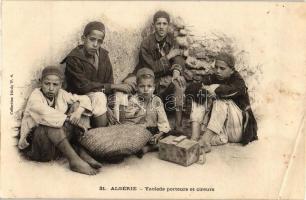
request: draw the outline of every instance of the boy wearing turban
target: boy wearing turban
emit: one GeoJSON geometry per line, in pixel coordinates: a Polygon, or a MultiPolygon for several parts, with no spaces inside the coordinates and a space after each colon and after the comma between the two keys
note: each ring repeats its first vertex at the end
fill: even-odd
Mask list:
{"type": "Polygon", "coordinates": [[[61,88],[64,76],[63,72],[58,67],[48,66],[42,71],[42,75],[40,80],[41,84],[41,88],[36,88],[31,94],[27,102],[21,123],[20,138],[17,146],[32,160],[41,162],[45,162],[56,159],[61,153],[68,159],[69,163],[70,169],[77,172],[89,175],[93,175],[97,173],[97,168],[101,168],[101,164],[95,160],[83,149],[79,146],[72,147],[71,142],[72,139],[78,137],[75,133],[79,133],[79,126],[85,127],[80,121],[82,117],[90,116],[92,111],[90,100],[87,96],[72,95],[61,88]],[[70,112],[68,111],[70,106],[74,107],[74,111],[70,112]],[[77,148],[78,154],[76,152],[74,148],[77,148]]]}
{"type": "Polygon", "coordinates": [[[92,127],[101,127],[107,125],[106,110],[107,112],[107,100],[106,95],[110,94],[114,91],[131,92],[132,88],[126,84],[114,84],[112,66],[109,58],[108,51],[101,47],[105,36],[105,27],[103,23],[96,21],[94,21],[89,23],[85,26],[82,38],[83,44],[78,46],[71,51],[61,63],[66,63],[66,68],[65,72],[67,84],[67,91],[81,95],[87,95],[91,101],[93,110],[92,127]]]}
{"type": "Polygon", "coordinates": [[[193,84],[187,88],[186,93],[195,97],[197,103],[193,102],[191,117],[192,125],[192,139],[199,140],[205,152],[211,152],[211,145],[221,145],[230,142],[241,143],[245,145],[254,140],[257,140],[257,124],[252,111],[246,84],[242,77],[235,69],[235,61],[232,55],[225,53],[221,53],[216,57],[215,64],[215,74],[204,76],[201,84],[193,84]],[[200,124],[204,125],[205,129],[203,136],[200,139],[200,124]],[[199,95],[207,99],[209,99],[212,104],[211,106],[201,99],[199,95]],[[191,90],[197,90],[193,95],[191,90]],[[205,119],[208,115],[208,120],[205,119]]]}
{"type": "MultiPolygon", "coordinates": [[[[140,47],[139,58],[139,62],[132,74],[128,75],[124,82],[135,86],[135,75],[138,70],[142,68],[148,68],[152,69],[155,75],[156,87],[155,93],[163,99],[169,101],[171,96],[173,98],[175,106],[168,109],[172,109],[176,111],[175,120],[175,128],[181,130],[182,122],[182,115],[183,97],[186,85],[186,82],[184,78],[181,74],[185,64],[185,61],[182,55],[184,53],[178,47],[178,46],[173,35],[169,33],[169,29],[170,17],[168,13],[164,11],[157,11],[153,17],[153,24],[155,32],[143,40],[140,47]]],[[[170,105],[166,101],[166,105],[170,105]]]]}

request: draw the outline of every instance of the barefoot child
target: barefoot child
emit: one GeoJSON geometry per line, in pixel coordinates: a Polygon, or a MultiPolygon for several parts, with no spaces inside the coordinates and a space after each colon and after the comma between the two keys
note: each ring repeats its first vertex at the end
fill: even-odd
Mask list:
{"type": "MultiPolygon", "coordinates": [[[[200,139],[200,143],[204,148],[205,152],[211,152],[211,145],[221,145],[228,142],[241,143],[245,145],[257,139],[257,124],[252,112],[246,85],[242,77],[235,69],[235,61],[232,55],[224,53],[220,53],[216,58],[215,65],[215,74],[203,77],[202,84],[202,88],[210,97],[208,103],[201,105],[194,103],[191,115],[192,127],[192,137],[194,140],[198,140],[200,135],[200,124],[204,124],[206,127],[204,134],[200,139]],[[205,113],[211,113],[206,124],[203,120],[205,121],[205,113]]],[[[190,87],[196,87],[195,85],[190,87]]]]}
{"type": "Polygon", "coordinates": [[[67,91],[79,95],[87,95],[91,100],[93,111],[92,110],[93,116],[91,120],[93,127],[102,127],[107,125],[107,119],[106,115],[107,107],[107,100],[106,95],[110,94],[114,91],[119,91],[127,93],[131,92],[132,88],[126,84],[114,84],[113,77],[113,71],[108,52],[102,46],[105,36],[105,27],[103,23],[96,21],[88,23],[85,27],[82,37],[83,44],[78,46],[71,51],[61,63],[66,63],[66,68],[65,72],[67,84],[67,91]]]}
{"type": "Polygon", "coordinates": [[[70,142],[76,135],[76,127],[80,122],[82,114],[90,115],[92,110],[90,99],[86,96],[72,95],[61,88],[64,76],[62,71],[57,67],[49,66],[43,69],[41,79],[40,78],[41,87],[34,90],[29,97],[24,113],[21,124],[20,138],[18,144],[19,149],[23,150],[30,159],[33,160],[43,162],[49,161],[57,158],[60,152],[68,159],[71,170],[88,175],[93,175],[97,173],[97,168],[101,168],[101,164],[96,161],[86,153],[86,151],[80,147],[78,149],[79,156],[72,146],[70,142]],[[70,105],[75,103],[79,103],[79,106],[69,115],[66,114],[70,105]]]}
{"type": "Polygon", "coordinates": [[[138,154],[141,158],[144,153],[157,149],[156,145],[161,137],[166,133],[170,132],[170,127],[164,108],[163,104],[160,98],[152,94],[155,90],[154,77],[154,73],[151,69],[147,68],[142,68],[137,71],[137,94],[129,98],[127,106],[123,107],[122,115],[120,120],[122,123],[143,124],[153,133],[153,135],[149,142],[150,144],[142,149],[142,151],[138,154]]]}

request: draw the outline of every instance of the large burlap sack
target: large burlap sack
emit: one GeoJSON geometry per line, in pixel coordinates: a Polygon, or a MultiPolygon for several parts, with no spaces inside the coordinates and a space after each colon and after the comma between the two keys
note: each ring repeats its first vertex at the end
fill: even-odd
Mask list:
{"type": "Polygon", "coordinates": [[[125,156],[133,154],[139,151],[143,147],[144,147],[151,137],[151,133],[147,130],[145,126],[125,124],[121,124],[119,125],[91,129],[84,134],[80,139],[80,143],[83,147],[87,149],[91,155],[97,158],[110,158],[116,156],[125,156]]]}

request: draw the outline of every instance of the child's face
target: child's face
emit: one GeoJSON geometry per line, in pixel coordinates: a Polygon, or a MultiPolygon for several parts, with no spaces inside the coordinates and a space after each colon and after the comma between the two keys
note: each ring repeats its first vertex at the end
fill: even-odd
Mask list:
{"type": "Polygon", "coordinates": [[[157,19],[154,24],[155,31],[158,36],[162,38],[163,38],[167,35],[169,26],[169,24],[166,18],[157,18],[157,19]]]}
{"type": "Polygon", "coordinates": [[[225,62],[220,60],[216,60],[215,65],[215,73],[217,77],[219,80],[223,80],[230,77],[233,72],[233,71],[225,62]]]}
{"type": "Polygon", "coordinates": [[[104,39],[105,34],[102,32],[97,30],[93,30],[86,36],[82,36],[82,41],[83,39],[85,49],[89,55],[94,56],[102,44],[104,39]]]}
{"type": "Polygon", "coordinates": [[[145,99],[146,100],[150,99],[152,96],[155,89],[154,79],[152,78],[143,78],[141,79],[140,79],[137,85],[138,92],[138,96],[139,95],[145,99]]]}
{"type": "Polygon", "coordinates": [[[44,77],[42,81],[42,86],[41,86],[43,94],[49,99],[52,100],[58,93],[58,92],[62,85],[62,81],[61,80],[58,76],[54,75],[48,75],[44,77]]]}

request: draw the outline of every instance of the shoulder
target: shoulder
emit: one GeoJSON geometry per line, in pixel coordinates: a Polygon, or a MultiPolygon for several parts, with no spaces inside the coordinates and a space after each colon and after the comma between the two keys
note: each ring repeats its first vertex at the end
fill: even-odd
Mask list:
{"type": "Polygon", "coordinates": [[[73,60],[77,58],[84,57],[83,48],[85,47],[82,45],[80,45],[71,50],[61,62],[61,64],[65,63],[65,62],[73,60]]]}
{"type": "Polygon", "coordinates": [[[175,40],[174,34],[172,33],[167,33],[167,40],[171,42],[174,42],[175,40]]]}
{"type": "Polygon", "coordinates": [[[99,52],[99,56],[106,57],[107,56],[108,57],[109,52],[105,49],[101,47],[100,46],[99,52]]]}
{"type": "Polygon", "coordinates": [[[238,71],[235,71],[232,75],[230,79],[235,82],[240,82],[244,84],[245,84],[245,82],[243,78],[238,71]]]}
{"type": "Polygon", "coordinates": [[[35,96],[42,96],[43,95],[41,91],[41,88],[35,88],[30,95],[30,97],[35,96]]]}
{"type": "Polygon", "coordinates": [[[163,103],[160,97],[159,97],[155,95],[153,95],[152,100],[152,105],[155,107],[163,107],[163,103]]]}
{"type": "Polygon", "coordinates": [[[41,88],[35,88],[30,95],[28,99],[28,103],[34,101],[36,102],[38,99],[39,101],[44,99],[44,96],[42,92],[41,93],[41,88]]]}
{"type": "Polygon", "coordinates": [[[61,88],[60,90],[59,88],[58,95],[59,96],[64,96],[72,94],[70,93],[65,90],[61,88]]]}
{"type": "Polygon", "coordinates": [[[151,43],[155,41],[155,35],[153,34],[151,34],[149,35],[142,40],[141,45],[142,47],[146,47],[150,45],[151,43]]]}

